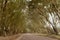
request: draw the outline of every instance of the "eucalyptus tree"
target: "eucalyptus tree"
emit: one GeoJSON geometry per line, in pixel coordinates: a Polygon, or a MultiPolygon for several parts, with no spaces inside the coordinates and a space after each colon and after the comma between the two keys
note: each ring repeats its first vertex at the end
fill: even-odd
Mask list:
{"type": "Polygon", "coordinates": [[[14,34],[20,32],[21,32],[19,28],[21,27],[19,26],[22,26],[23,17],[21,12],[21,8],[22,9],[24,5],[22,0],[0,0],[0,12],[1,10],[0,15],[0,35],[9,35],[14,34]],[[21,4],[21,2],[22,2],[22,3],[21,4]],[[23,5],[22,6],[22,4],[23,4],[23,5]],[[18,31],[17,32],[17,30],[18,30],[18,31]]]}
{"type": "MultiPolygon", "coordinates": [[[[57,0],[33,0],[27,3],[30,3],[28,4],[30,15],[31,17],[32,15],[32,20],[35,21],[35,23],[40,23],[40,22],[42,23],[38,25],[41,27],[41,24],[43,24],[43,26],[47,28],[50,32],[51,33],[59,34],[57,33],[59,33],[57,28],[58,28],[60,18],[59,14],[60,15],[58,11],[59,8],[57,7],[59,7],[58,4],[57,0]],[[36,22],[36,21],[37,21],[38,22],[36,22]]],[[[40,27],[36,26],[37,27],[39,28],[40,27]]]]}
{"type": "Polygon", "coordinates": [[[0,36],[2,34],[7,35],[19,33],[33,32],[37,33],[35,32],[40,33],[47,33],[48,30],[49,33],[53,33],[58,34],[59,32],[58,28],[59,28],[60,21],[58,20],[60,20],[60,16],[59,12],[60,10],[59,9],[60,7],[57,5],[60,5],[58,2],[60,1],[58,0],[0,0],[0,36]]]}

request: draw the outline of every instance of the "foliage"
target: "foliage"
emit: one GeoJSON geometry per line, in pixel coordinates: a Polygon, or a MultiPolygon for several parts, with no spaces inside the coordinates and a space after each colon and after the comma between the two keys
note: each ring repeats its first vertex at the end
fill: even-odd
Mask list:
{"type": "Polygon", "coordinates": [[[28,33],[26,32],[35,33],[53,33],[58,34],[59,32],[60,31],[56,29],[58,29],[58,26],[57,26],[59,23],[60,18],[59,9],[59,5],[60,5],[58,0],[0,0],[0,35],[10,35],[18,33],[28,33]],[[56,17],[57,19],[58,22],[56,22],[56,17]],[[54,18],[53,16],[54,14],[54,18]],[[51,23],[51,21],[52,21],[52,22],[51,23]],[[51,28],[51,26],[52,26],[52,27],[51,28]],[[58,24],[57,24],[57,23],[58,23],[58,24]]]}

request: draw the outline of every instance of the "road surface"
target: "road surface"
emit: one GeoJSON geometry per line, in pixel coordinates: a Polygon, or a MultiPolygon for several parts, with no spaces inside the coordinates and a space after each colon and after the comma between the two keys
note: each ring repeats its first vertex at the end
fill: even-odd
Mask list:
{"type": "Polygon", "coordinates": [[[19,36],[16,40],[58,40],[56,39],[55,39],[43,36],[40,36],[32,34],[23,34],[23,36],[22,34],[20,38],[19,36]]]}
{"type": "Polygon", "coordinates": [[[9,36],[5,37],[0,37],[0,40],[59,40],[57,39],[56,39],[48,37],[43,36],[39,36],[35,34],[31,34],[27,33],[27,34],[18,35],[7,37],[9,36]]]}

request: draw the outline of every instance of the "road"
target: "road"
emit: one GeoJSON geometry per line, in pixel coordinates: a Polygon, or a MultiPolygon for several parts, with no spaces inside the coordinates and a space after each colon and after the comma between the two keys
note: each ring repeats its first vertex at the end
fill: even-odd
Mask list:
{"type": "Polygon", "coordinates": [[[58,39],[49,38],[51,37],[40,36],[32,34],[23,34],[23,36],[22,34],[20,38],[19,36],[16,40],[56,40],[58,39]]]}
{"type": "Polygon", "coordinates": [[[0,40],[59,40],[57,39],[56,39],[44,36],[39,36],[35,34],[31,34],[27,33],[28,34],[17,35],[11,36],[7,37],[9,36],[5,37],[0,37],[0,40]]]}

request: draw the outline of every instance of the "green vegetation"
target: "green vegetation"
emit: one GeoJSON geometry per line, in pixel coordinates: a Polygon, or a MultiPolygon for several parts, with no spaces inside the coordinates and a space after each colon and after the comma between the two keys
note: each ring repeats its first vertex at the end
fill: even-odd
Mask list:
{"type": "Polygon", "coordinates": [[[59,28],[60,29],[59,25],[60,27],[59,23],[60,25],[60,5],[59,0],[0,0],[0,35],[11,35],[19,33],[42,33],[46,34],[44,33],[53,34],[59,34],[60,32],[59,28]]]}

